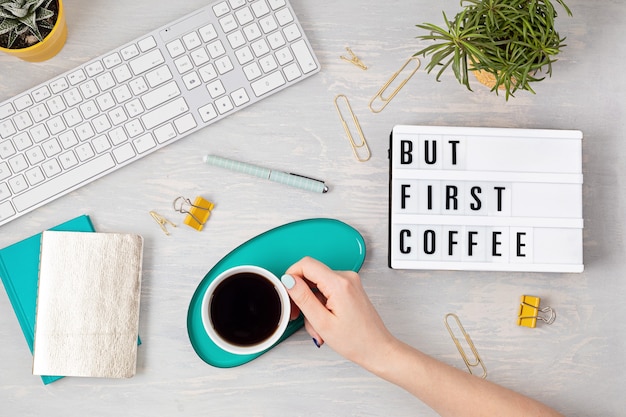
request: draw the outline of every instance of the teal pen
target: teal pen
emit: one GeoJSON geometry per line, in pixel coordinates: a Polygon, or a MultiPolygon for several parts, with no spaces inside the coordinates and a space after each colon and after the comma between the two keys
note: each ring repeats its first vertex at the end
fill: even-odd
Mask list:
{"type": "Polygon", "coordinates": [[[236,161],[213,155],[205,155],[202,160],[208,164],[266,179],[272,181],[310,191],[322,193],[326,193],[328,188],[323,181],[314,179],[297,174],[277,171],[247,163],[236,161]]]}

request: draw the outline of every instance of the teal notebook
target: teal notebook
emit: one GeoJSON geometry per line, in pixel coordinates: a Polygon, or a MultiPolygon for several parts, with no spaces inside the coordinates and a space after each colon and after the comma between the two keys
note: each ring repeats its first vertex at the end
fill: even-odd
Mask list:
{"type": "MultiPolygon", "coordinates": [[[[0,277],[7,293],[29,347],[32,355],[33,350],[37,292],[41,233],[0,250],[0,277]]],[[[64,231],[95,232],[89,216],[83,215],[52,228],[51,230],[64,231]]],[[[62,376],[41,376],[44,384],[48,384],[62,378],[62,376]]]]}

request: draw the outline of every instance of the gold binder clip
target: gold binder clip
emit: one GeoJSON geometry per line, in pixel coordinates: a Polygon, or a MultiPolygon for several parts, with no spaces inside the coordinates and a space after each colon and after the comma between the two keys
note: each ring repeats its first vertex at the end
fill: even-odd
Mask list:
{"type": "Polygon", "coordinates": [[[372,112],[377,113],[381,112],[397,94],[417,71],[420,68],[421,62],[417,57],[413,56],[407,60],[401,68],[391,76],[391,77],[378,91],[369,103],[369,107],[372,112]],[[384,95],[386,91],[395,80],[404,70],[411,61],[416,61],[417,63],[416,67],[409,74],[387,98],[384,95]],[[378,98],[383,103],[380,107],[375,109],[373,105],[378,98]]]}
{"type": "Polygon", "coordinates": [[[552,324],[556,318],[556,312],[550,307],[545,307],[541,308],[540,306],[541,298],[534,296],[522,295],[519,309],[517,322],[518,326],[522,326],[532,328],[536,328],[537,320],[541,320],[547,324],[552,324]],[[539,313],[543,313],[545,315],[540,315],[539,313]]]}
{"type": "Polygon", "coordinates": [[[484,379],[487,377],[487,370],[474,345],[469,335],[465,330],[460,321],[457,315],[453,313],[450,313],[445,316],[444,321],[447,329],[464,361],[470,374],[475,375],[473,370],[478,367],[482,368],[482,375],[479,376],[484,379]],[[465,352],[461,343],[454,333],[448,321],[449,317],[454,318],[457,326],[460,330],[467,344],[470,348],[473,354],[474,358],[472,361],[465,352]]]}
{"type": "Polygon", "coordinates": [[[347,97],[342,94],[336,96],[334,100],[335,106],[351,146],[356,159],[361,162],[364,162],[370,159],[371,153],[358,120],[351,107],[347,97]],[[354,138],[343,115],[339,105],[339,99],[343,99],[350,115],[360,139],[359,143],[355,142],[354,138]]]}
{"type": "Polygon", "coordinates": [[[169,236],[170,234],[166,227],[166,223],[172,226],[173,227],[178,227],[173,223],[154,211],[150,211],[149,213],[152,217],[160,226],[164,233],[169,236]]]}
{"type": "Polygon", "coordinates": [[[349,47],[346,47],[346,51],[350,54],[350,57],[343,56],[345,55],[340,56],[341,59],[350,63],[362,69],[363,70],[367,70],[368,68],[362,61],[362,60],[357,57],[349,47]]]}
{"type": "Polygon", "coordinates": [[[181,213],[187,214],[183,222],[187,225],[199,231],[202,231],[204,225],[207,221],[214,206],[214,204],[200,196],[196,198],[192,205],[191,201],[187,198],[180,196],[174,200],[173,205],[175,210],[181,213]]]}

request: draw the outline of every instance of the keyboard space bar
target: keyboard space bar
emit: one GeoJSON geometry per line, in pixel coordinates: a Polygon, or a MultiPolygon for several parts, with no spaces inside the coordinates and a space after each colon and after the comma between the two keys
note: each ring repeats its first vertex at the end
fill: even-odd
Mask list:
{"type": "Polygon", "coordinates": [[[21,212],[34,206],[55,196],[60,195],[71,188],[92,178],[97,175],[115,166],[112,156],[108,154],[104,154],[92,160],[83,163],[79,166],[58,176],[43,184],[32,188],[24,193],[17,196],[12,200],[18,212],[21,212]]]}

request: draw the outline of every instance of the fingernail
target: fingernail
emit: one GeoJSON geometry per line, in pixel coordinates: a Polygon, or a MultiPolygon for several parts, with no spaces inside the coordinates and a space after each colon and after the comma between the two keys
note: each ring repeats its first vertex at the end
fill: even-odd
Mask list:
{"type": "Polygon", "coordinates": [[[286,288],[288,289],[292,289],[295,285],[295,279],[290,275],[286,274],[281,277],[281,281],[286,288]]]}
{"type": "Polygon", "coordinates": [[[313,341],[317,348],[320,348],[321,346],[317,340],[318,339],[312,338],[313,341]]]}

